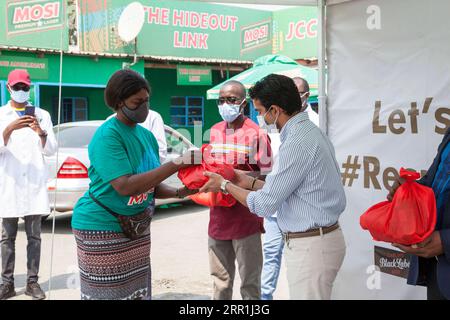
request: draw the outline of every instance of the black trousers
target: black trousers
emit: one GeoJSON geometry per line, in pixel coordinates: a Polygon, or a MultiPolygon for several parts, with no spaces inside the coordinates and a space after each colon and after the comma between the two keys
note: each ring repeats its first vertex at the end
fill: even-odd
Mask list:
{"type": "MultiPolygon", "coordinates": [[[[4,284],[14,284],[15,252],[15,244],[18,228],[18,222],[19,218],[2,218],[2,225],[1,251],[2,263],[2,280],[4,284]]],[[[28,271],[27,276],[27,282],[29,283],[38,281],[38,276],[41,252],[41,215],[31,215],[24,217],[26,233],[28,242],[27,249],[27,267],[28,271]]]]}

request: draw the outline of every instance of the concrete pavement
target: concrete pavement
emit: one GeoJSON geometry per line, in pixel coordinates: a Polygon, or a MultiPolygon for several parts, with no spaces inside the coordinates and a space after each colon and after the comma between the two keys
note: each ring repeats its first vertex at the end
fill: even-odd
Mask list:
{"type": "MultiPolygon", "coordinates": [[[[158,208],[152,224],[152,249],[151,253],[152,265],[153,299],[192,299],[207,300],[211,299],[212,284],[209,272],[207,244],[208,240],[207,232],[209,213],[207,208],[188,203],[179,206],[164,209],[158,208]]],[[[71,232],[70,224],[71,214],[63,214],[56,217],[54,241],[54,254],[50,300],[76,300],[80,299],[78,271],[75,240],[71,232]]],[[[24,295],[26,280],[26,237],[22,222],[20,224],[18,236],[16,243],[16,267],[15,278],[17,295],[14,299],[22,299],[27,300],[32,298],[24,295]]],[[[50,268],[52,219],[48,219],[42,226],[42,251],[41,260],[40,283],[48,295],[50,268]]],[[[274,296],[275,299],[288,299],[288,293],[285,270],[283,264],[280,276],[278,288],[274,296]]],[[[238,271],[236,276],[233,299],[240,300],[239,285],[240,281],[238,271]]]]}

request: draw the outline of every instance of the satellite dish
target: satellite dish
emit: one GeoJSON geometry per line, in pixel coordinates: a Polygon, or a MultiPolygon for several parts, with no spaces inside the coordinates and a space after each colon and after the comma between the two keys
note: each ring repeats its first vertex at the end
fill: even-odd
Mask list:
{"type": "Polygon", "coordinates": [[[118,33],[120,38],[125,42],[130,42],[135,39],[141,30],[143,26],[145,18],[144,8],[141,3],[137,2],[132,2],[124,9],[119,19],[118,26],[118,33]]]}

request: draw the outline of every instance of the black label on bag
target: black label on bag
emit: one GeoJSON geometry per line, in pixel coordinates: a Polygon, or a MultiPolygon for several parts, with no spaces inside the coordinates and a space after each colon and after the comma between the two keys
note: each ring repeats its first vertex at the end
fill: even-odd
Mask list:
{"type": "Polygon", "coordinates": [[[382,247],[374,246],[374,253],[375,265],[378,266],[381,272],[395,276],[407,279],[410,265],[411,255],[403,252],[390,249],[382,247]]]}

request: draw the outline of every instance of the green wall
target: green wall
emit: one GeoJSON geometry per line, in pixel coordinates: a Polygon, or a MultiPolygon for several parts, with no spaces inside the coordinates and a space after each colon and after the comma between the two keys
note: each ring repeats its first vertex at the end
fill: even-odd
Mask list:
{"type": "MultiPolygon", "coordinates": [[[[88,110],[89,120],[103,120],[113,112],[105,106],[103,95],[104,87],[112,73],[122,68],[122,63],[129,60],[106,58],[94,59],[90,57],[70,56],[64,56],[63,73],[63,84],[62,97],[85,97],[88,101],[88,110]],[[93,85],[98,87],[88,87],[93,85]]],[[[177,76],[176,69],[144,69],[144,62],[141,61],[132,68],[145,75],[152,88],[151,108],[160,113],[167,125],[171,126],[170,107],[171,96],[202,96],[204,100],[204,112],[202,136],[206,140],[200,139],[194,142],[194,127],[175,127],[183,133],[189,132],[191,141],[199,146],[204,143],[209,141],[209,136],[204,137],[204,132],[221,120],[215,100],[206,100],[206,91],[215,85],[220,83],[233,76],[233,73],[228,74],[224,72],[224,78],[219,71],[212,71],[213,81],[212,86],[177,86],[177,76]]],[[[44,58],[48,59],[49,78],[39,81],[40,85],[39,106],[49,111],[52,115],[52,120],[56,123],[56,110],[52,110],[53,100],[58,98],[58,86],[53,84],[59,83],[59,56],[46,54],[44,58]]],[[[3,54],[19,57],[33,57],[38,61],[36,54],[23,52],[11,52],[3,51],[3,54]]]]}
{"type": "MultiPolygon", "coordinates": [[[[105,105],[103,97],[103,89],[97,88],[62,87],[62,97],[83,97],[87,98],[88,104],[88,120],[103,120],[107,117],[112,114],[112,111],[105,105]]],[[[55,124],[57,120],[57,111],[52,108],[54,99],[58,99],[58,92],[59,88],[56,86],[41,86],[40,99],[40,106],[50,112],[52,116],[52,120],[55,124]]]]}
{"type": "MultiPolygon", "coordinates": [[[[63,83],[76,84],[83,84],[100,85],[105,86],[111,75],[116,71],[122,69],[122,62],[131,62],[131,59],[103,58],[99,57],[97,58],[85,56],[67,56],[67,55],[63,57],[63,83]]],[[[60,57],[58,54],[44,54],[43,58],[48,59],[48,79],[40,79],[39,82],[44,82],[59,83],[60,57]]],[[[6,56],[15,57],[20,61],[20,57],[29,57],[33,58],[35,62],[39,62],[40,58],[35,53],[7,51],[2,51],[2,55],[6,56]]],[[[144,61],[142,60],[132,67],[132,69],[144,75],[144,61]]],[[[30,79],[32,80],[32,82],[37,80],[30,79]]]]}

